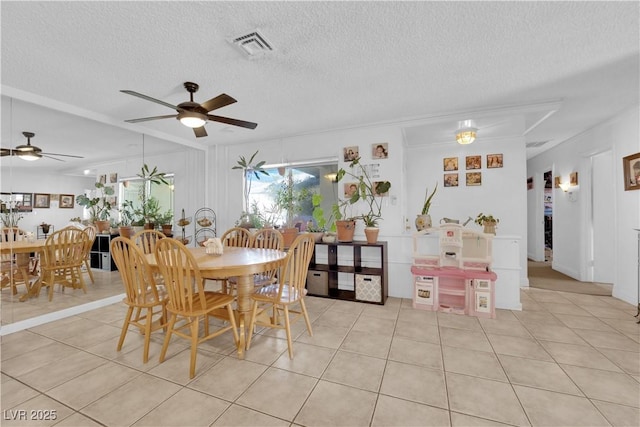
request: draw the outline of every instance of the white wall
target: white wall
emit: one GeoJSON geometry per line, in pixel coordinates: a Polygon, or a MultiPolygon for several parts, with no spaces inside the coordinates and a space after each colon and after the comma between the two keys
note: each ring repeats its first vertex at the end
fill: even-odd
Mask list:
{"type": "MultiPolygon", "coordinates": [[[[4,161],[0,174],[0,191],[5,192],[36,193],[49,194],[71,194],[75,196],[83,193],[84,189],[94,185],[95,177],[75,177],[45,174],[35,177],[33,171],[27,171],[9,167],[4,161]]],[[[36,233],[37,226],[43,222],[54,225],[54,231],[66,226],[72,217],[82,217],[83,207],[76,205],[73,209],[59,208],[57,203],[50,203],[50,208],[34,208],[32,212],[25,212],[18,225],[22,229],[36,233]]]]}
{"type": "MultiPolygon", "coordinates": [[[[240,155],[247,157],[259,150],[257,158],[271,164],[335,157],[340,159],[340,166],[347,166],[342,160],[342,148],[348,146],[359,146],[362,163],[380,163],[380,179],[390,181],[392,185],[389,196],[384,203],[379,239],[388,242],[389,296],[411,298],[413,285],[410,270],[415,215],[420,211],[424,198],[425,187],[433,188],[435,182],[439,182],[439,190],[434,198],[431,214],[436,221],[445,216],[464,219],[482,212],[491,213],[501,219],[498,234],[512,236],[521,248],[526,248],[526,229],[526,188],[525,181],[526,159],[523,139],[479,140],[466,148],[454,143],[407,148],[399,125],[382,126],[321,133],[258,143],[221,146],[209,153],[211,184],[208,193],[219,219],[219,231],[232,227],[242,212],[242,172],[232,169],[240,155]],[[464,155],[482,155],[483,184],[477,187],[466,187],[463,179],[460,187],[443,189],[442,158],[459,155],[464,166],[464,155]],[[389,159],[373,160],[370,153],[371,144],[389,143],[389,159]],[[486,169],[486,154],[503,153],[504,168],[486,169]]],[[[526,269],[517,267],[516,276],[509,282],[517,288],[526,283],[526,269]]],[[[363,226],[360,220],[356,230],[355,240],[364,240],[363,226]]],[[[520,266],[526,267],[526,253],[520,248],[520,266]]],[[[515,295],[510,308],[519,309],[519,295],[515,295]]],[[[462,165],[461,177],[465,172],[462,165]]]]}
{"type": "MultiPolygon", "coordinates": [[[[613,165],[612,190],[614,194],[614,203],[610,210],[615,232],[614,263],[611,267],[615,273],[614,278],[613,296],[633,304],[638,302],[637,279],[637,235],[633,228],[640,228],[640,191],[624,191],[623,180],[622,157],[640,152],[640,129],[639,108],[635,106],[611,119],[527,161],[528,176],[539,176],[553,165],[554,176],[560,176],[562,181],[568,181],[570,172],[577,171],[579,179],[579,188],[576,192],[576,201],[572,203],[560,189],[554,189],[554,206],[553,229],[554,240],[553,257],[553,268],[579,280],[584,280],[587,276],[590,249],[590,173],[589,160],[590,156],[609,150],[613,153],[612,159],[613,165]]],[[[534,218],[539,209],[529,198],[527,213],[530,218],[534,218]]],[[[536,198],[541,196],[542,186],[536,186],[536,198]]],[[[535,241],[536,236],[529,235],[529,242],[535,241]]],[[[528,247],[530,253],[536,252],[534,247],[528,247]]],[[[534,234],[540,234],[540,230],[536,227],[534,234]]]]}

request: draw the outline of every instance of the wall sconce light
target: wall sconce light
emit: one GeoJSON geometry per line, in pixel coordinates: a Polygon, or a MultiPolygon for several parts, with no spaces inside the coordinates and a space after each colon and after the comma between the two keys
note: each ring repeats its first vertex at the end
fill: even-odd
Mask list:
{"type": "Polygon", "coordinates": [[[464,145],[470,144],[474,142],[476,138],[478,129],[475,126],[474,122],[471,120],[466,120],[462,122],[459,122],[459,126],[456,132],[456,140],[459,144],[464,145]]]}
{"type": "Polygon", "coordinates": [[[560,183],[560,188],[566,193],[569,200],[569,201],[574,202],[576,201],[576,195],[574,191],[569,191],[570,187],[575,187],[570,184],[570,182],[562,182],[564,183],[560,183]]]}

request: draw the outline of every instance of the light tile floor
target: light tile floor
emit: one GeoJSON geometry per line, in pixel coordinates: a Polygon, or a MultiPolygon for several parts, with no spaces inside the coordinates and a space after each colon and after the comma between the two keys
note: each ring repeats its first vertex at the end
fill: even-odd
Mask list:
{"type": "Polygon", "coordinates": [[[294,324],[294,360],[288,358],[286,341],[280,332],[260,330],[244,360],[237,359],[230,334],[199,346],[195,379],[188,379],[189,351],[185,340],[173,340],[164,363],[158,364],[163,332],[153,334],[149,363],[142,364],[142,338],[135,330],[129,333],[121,353],[115,350],[125,306],[116,304],[1,337],[2,425],[115,426],[312,426],[333,425],[356,426],[610,426],[640,426],[640,326],[636,322],[634,306],[609,297],[598,297],[526,288],[521,293],[524,311],[498,310],[497,319],[483,319],[411,309],[411,301],[391,298],[382,306],[307,297],[315,335],[309,337],[302,321],[294,324]],[[54,412],[56,420],[33,420],[54,412]]]}

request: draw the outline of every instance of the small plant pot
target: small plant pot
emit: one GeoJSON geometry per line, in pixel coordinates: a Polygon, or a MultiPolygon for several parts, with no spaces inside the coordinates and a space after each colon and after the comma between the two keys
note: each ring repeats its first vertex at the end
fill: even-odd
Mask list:
{"type": "Polygon", "coordinates": [[[432,226],[432,221],[430,215],[426,214],[418,214],[415,220],[415,224],[417,231],[421,231],[425,229],[433,227],[432,226]]]}
{"type": "Polygon", "coordinates": [[[99,233],[103,233],[109,231],[110,227],[110,221],[106,220],[97,220],[99,221],[95,221],[95,225],[99,233]]]}
{"type": "Polygon", "coordinates": [[[495,221],[487,221],[483,222],[483,232],[486,234],[496,234],[496,230],[497,222],[495,221]]]}
{"type": "Polygon", "coordinates": [[[337,234],[337,242],[352,242],[355,231],[355,220],[336,220],[337,234]]]}
{"type": "Polygon", "coordinates": [[[366,239],[368,244],[373,244],[377,243],[378,236],[379,232],[379,228],[377,227],[365,227],[364,231],[365,233],[366,239]]]}
{"type": "Polygon", "coordinates": [[[296,238],[298,234],[298,229],[296,228],[284,228],[280,230],[280,231],[283,236],[283,243],[285,248],[286,248],[290,247],[293,242],[296,238]]]}
{"type": "Polygon", "coordinates": [[[131,238],[133,235],[133,227],[131,226],[120,226],[119,229],[119,233],[121,237],[131,238]]]}

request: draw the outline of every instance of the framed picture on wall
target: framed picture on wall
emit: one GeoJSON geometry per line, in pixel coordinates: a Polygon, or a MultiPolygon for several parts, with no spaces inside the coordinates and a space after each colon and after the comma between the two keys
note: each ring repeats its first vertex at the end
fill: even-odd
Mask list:
{"type": "Polygon", "coordinates": [[[74,206],[74,195],[68,194],[60,194],[59,207],[60,208],[73,208],[74,206]]]}
{"type": "Polygon", "coordinates": [[[444,176],[444,187],[458,187],[459,185],[459,174],[457,173],[445,173],[444,176]]]}
{"type": "Polygon", "coordinates": [[[446,171],[457,171],[458,169],[458,157],[451,157],[447,158],[443,158],[443,170],[446,171]]]}
{"type": "Polygon", "coordinates": [[[533,177],[528,177],[527,180],[527,190],[530,190],[534,188],[533,179],[533,177]]]}
{"type": "Polygon", "coordinates": [[[50,206],[50,195],[48,194],[43,194],[35,193],[34,196],[34,206],[37,208],[49,208],[50,206]]]}
{"type": "Polygon", "coordinates": [[[466,156],[466,168],[467,170],[474,169],[481,169],[481,156],[479,155],[476,155],[472,156],[466,156]]]}
{"type": "Polygon", "coordinates": [[[348,199],[349,199],[357,192],[358,188],[356,183],[354,182],[350,182],[352,183],[345,183],[343,187],[344,191],[344,197],[348,199]]]}
{"type": "Polygon", "coordinates": [[[560,176],[556,176],[555,178],[554,176],[554,188],[560,188],[561,179],[560,176]]]}
{"type": "Polygon", "coordinates": [[[625,191],[632,190],[636,190],[640,189],[640,153],[636,153],[625,157],[623,157],[623,165],[624,187],[625,191]]]}
{"type": "Polygon", "coordinates": [[[482,184],[482,173],[480,172],[470,172],[466,173],[466,185],[469,186],[481,186],[482,184]]]}
{"type": "Polygon", "coordinates": [[[349,146],[343,148],[343,160],[346,162],[350,162],[358,157],[359,157],[359,147],[357,146],[349,146]]]}
{"type": "Polygon", "coordinates": [[[388,143],[378,143],[376,144],[372,144],[372,158],[375,159],[384,159],[388,158],[388,143]]]}
{"type": "Polygon", "coordinates": [[[485,157],[487,157],[487,168],[502,168],[503,166],[503,154],[489,154],[485,157]]]}
{"type": "Polygon", "coordinates": [[[571,173],[570,174],[570,185],[573,186],[577,186],[578,184],[578,172],[573,172],[571,173]]]}

